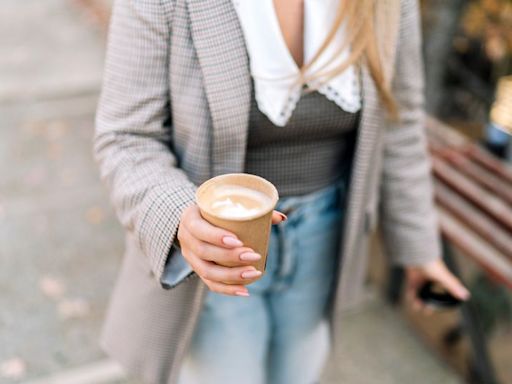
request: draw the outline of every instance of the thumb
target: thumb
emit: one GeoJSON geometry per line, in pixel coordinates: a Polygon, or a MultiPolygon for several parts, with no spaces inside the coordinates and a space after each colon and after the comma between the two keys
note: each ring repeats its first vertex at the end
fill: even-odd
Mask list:
{"type": "Polygon", "coordinates": [[[272,224],[278,224],[286,220],[287,220],[287,216],[283,214],[283,213],[276,210],[274,210],[272,214],[272,224]]]}
{"type": "Polygon", "coordinates": [[[468,300],[470,296],[470,292],[466,289],[459,279],[452,274],[446,267],[444,267],[431,277],[432,279],[441,285],[451,294],[457,298],[464,301],[468,300]]]}

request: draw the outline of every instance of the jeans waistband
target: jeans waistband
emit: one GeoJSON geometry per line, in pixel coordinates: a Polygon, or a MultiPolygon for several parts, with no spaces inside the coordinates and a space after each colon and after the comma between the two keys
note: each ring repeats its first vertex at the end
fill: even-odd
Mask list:
{"type": "Polygon", "coordinates": [[[286,196],[279,199],[276,209],[282,212],[287,215],[299,207],[305,205],[314,204],[321,201],[327,199],[335,194],[340,194],[344,192],[346,187],[347,181],[345,178],[341,178],[341,179],[327,186],[316,191],[312,192],[308,194],[297,196],[286,196]]]}
{"type": "Polygon", "coordinates": [[[285,286],[289,283],[288,279],[294,269],[295,259],[292,251],[293,245],[294,237],[289,235],[294,231],[297,224],[303,222],[304,218],[309,218],[314,217],[318,214],[331,212],[325,209],[337,207],[343,200],[345,193],[346,183],[346,179],[343,178],[325,187],[311,193],[305,195],[293,196],[286,196],[279,200],[276,209],[289,216],[289,220],[271,228],[276,235],[279,262],[278,260],[277,267],[276,273],[280,280],[279,286],[285,286]]]}

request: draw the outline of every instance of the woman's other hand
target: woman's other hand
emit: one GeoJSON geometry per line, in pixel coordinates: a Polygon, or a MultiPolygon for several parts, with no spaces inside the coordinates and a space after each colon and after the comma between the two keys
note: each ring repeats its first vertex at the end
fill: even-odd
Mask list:
{"type": "Polygon", "coordinates": [[[418,289],[427,281],[432,281],[438,284],[445,289],[452,295],[458,299],[465,301],[469,299],[470,293],[460,281],[460,280],[451,273],[441,258],[439,258],[421,266],[405,267],[406,277],[406,299],[412,306],[416,310],[421,310],[426,314],[431,314],[433,309],[426,307],[417,296],[418,289]]]}
{"type": "MultiPolygon", "coordinates": [[[[193,204],[185,209],[181,217],[177,235],[183,255],[192,268],[208,287],[212,291],[223,294],[241,296],[249,296],[246,286],[262,275],[252,264],[262,258],[258,253],[246,246],[231,232],[213,225],[203,219],[197,205],[193,204]],[[233,266],[228,267],[221,264],[233,266]]],[[[272,216],[272,223],[277,224],[286,219],[286,216],[275,210],[272,216]]]]}

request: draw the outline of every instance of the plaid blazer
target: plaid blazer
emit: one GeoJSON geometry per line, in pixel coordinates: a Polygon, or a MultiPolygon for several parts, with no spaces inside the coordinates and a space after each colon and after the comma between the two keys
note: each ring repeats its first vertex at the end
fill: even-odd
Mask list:
{"type": "MultiPolygon", "coordinates": [[[[94,154],[119,219],[126,231],[126,251],[107,314],[101,341],[103,348],[130,372],[148,383],[175,383],[181,361],[192,335],[205,292],[205,287],[195,275],[172,289],[164,289],[161,280],[165,265],[180,250],[173,246],[181,212],[193,202],[196,186],[214,175],[232,172],[243,172],[251,91],[248,57],[240,25],[231,0],[116,0],[110,26],[104,82],[97,114],[94,144],[94,154]]],[[[423,70],[420,50],[421,40],[417,0],[379,0],[376,16],[376,29],[385,72],[400,108],[400,124],[387,121],[372,80],[366,68],[362,69],[363,107],[347,204],[346,225],[340,236],[342,260],[330,311],[334,345],[330,361],[331,368],[336,366],[338,340],[341,333],[340,312],[357,302],[365,277],[368,239],[377,222],[381,223],[386,252],[394,263],[419,264],[440,256],[440,250],[424,130],[423,93],[423,70]]]]}

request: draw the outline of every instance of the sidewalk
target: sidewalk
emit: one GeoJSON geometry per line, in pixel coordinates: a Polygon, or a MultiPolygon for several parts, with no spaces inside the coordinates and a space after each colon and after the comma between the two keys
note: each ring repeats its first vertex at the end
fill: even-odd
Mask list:
{"type": "MultiPolygon", "coordinates": [[[[323,384],[371,384],[375,383],[384,384],[462,384],[444,367],[440,366],[438,361],[427,353],[418,343],[417,339],[404,324],[398,313],[392,310],[376,297],[372,295],[363,310],[355,315],[349,316],[346,320],[346,336],[343,354],[340,363],[340,375],[323,384]]],[[[136,384],[136,381],[125,379],[121,368],[115,362],[104,360],[81,368],[59,373],[39,380],[27,382],[22,384],[136,384]]]]}
{"type": "MultiPolygon", "coordinates": [[[[101,34],[90,27],[79,10],[69,0],[3,0],[0,19],[0,215],[0,308],[9,309],[0,311],[0,384],[11,384],[36,380],[40,384],[99,384],[103,383],[134,384],[122,378],[122,371],[103,354],[97,344],[101,324],[122,254],[123,234],[110,206],[105,190],[98,179],[98,171],[92,159],[93,119],[100,83],[104,47],[101,34]]],[[[347,319],[345,351],[341,364],[342,376],[338,382],[353,384],[389,383],[444,384],[458,383],[457,379],[425,349],[398,314],[377,298],[372,298],[362,312],[347,319]]]]}
{"type": "Polygon", "coordinates": [[[0,330],[0,383],[6,384],[44,376],[105,358],[97,344],[99,326],[103,317],[115,273],[119,265],[122,233],[109,205],[105,191],[98,181],[98,172],[91,158],[93,119],[102,72],[104,49],[100,34],[95,34],[68,0],[3,0],[0,12],[0,184],[0,330]]]}
{"type": "Polygon", "coordinates": [[[73,8],[73,0],[3,0],[0,15],[1,20],[0,27],[0,103],[26,100],[34,98],[47,98],[66,97],[88,93],[96,93],[101,80],[101,74],[103,63],[103,49],[100,49],[99,34],[95,32],[81,20],[78,8],[73,8]]]}

